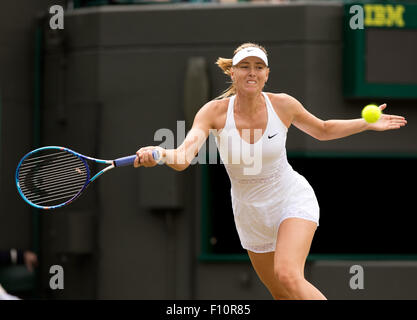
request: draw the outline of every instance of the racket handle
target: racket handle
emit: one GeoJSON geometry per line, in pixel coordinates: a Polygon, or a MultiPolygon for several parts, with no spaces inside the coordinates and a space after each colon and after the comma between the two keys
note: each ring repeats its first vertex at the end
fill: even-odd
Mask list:
{"type": "Polygon", "coordinates": [[[116,168],[117,167],[133,165],[135,158],[136,160],[136,155],[132,155],[130,156],[124,157],[114,160],[114,164],[116,168]]]}
{"type": "MultiPolygon", "coordinates": [[[[133,165],[134,161],[135,160],[137,156],[136,155],[132,155],[130,156],[124,157],[114,160],[114,164],[116,168],[117,167],[133,165]]],[[[157,150],[153,150],[152,152],[153,158],[157,161],[159,160],[160,156],[158,151],[157,150]]]]}

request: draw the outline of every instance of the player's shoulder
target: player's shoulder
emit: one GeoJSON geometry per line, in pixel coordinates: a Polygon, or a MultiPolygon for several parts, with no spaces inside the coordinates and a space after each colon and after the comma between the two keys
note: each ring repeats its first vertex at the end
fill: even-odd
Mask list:
{"type": "Polygon", "coordinates": [[[226,118],[228,105],[230,98],[225,98],[223,99],[215,99],[208,102],[200,108],[196,116],[197,119],[206,123],[208,123],[209,127],[216,129],[221,128],[224,123],[226,118]]]}
{"type": "Polygon", "coordinates": [[[226,111],[230,100],[230,96],[226,98],[218,99],[214,99],[210,101],[206,104],[207,108],[214,112],[222,112],[226,111]]]}
{"type": "Polygon", "coordinates": [[[290,95],[286,93],[267,93],[268,96],[275,111],[288,128],[291,124],[295,115],[299,113],[301,109],[301,104],[297,99],[290,95]]]}
{"type": "Polygon", "coordinates": [[[288,114],[293,114],[298,109],[300,104],[298,100],[292,96],[286,93],[266,93],[272,104],[272,105],[277,112],[279,111],[288,114]]]}
{"type": "Polygon", "coordinates": [[[225,98],[223,99],[215,99],[208,102],[200,108],[199,113],[201,113],[207,116],[217,117],[227,112],[228,105],[230,98],[225,98]]]}
{"type": "Polygon", "coordinates": [[[298,102],[297,99],[290,95],[286,93],[272,93],[266,92],[266,93],[273,104],[274,105],[279,104],[277,105],[285,106],[289,106],[294,103],[298,102]]]}

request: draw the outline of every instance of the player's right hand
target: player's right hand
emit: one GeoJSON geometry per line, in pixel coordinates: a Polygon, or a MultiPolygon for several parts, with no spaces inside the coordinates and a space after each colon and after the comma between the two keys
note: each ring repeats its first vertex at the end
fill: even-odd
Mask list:
{"type": "Polygon", "coordinates": [[[151,167],[155,166],[158,162],[153,158],[152,151],[158,148],[154,146],[148,146],[146,147],[140,148],[136,153],[136,158],[134,162],[134,166],[135,168],[143,166],[144,167],[151,167]]]}

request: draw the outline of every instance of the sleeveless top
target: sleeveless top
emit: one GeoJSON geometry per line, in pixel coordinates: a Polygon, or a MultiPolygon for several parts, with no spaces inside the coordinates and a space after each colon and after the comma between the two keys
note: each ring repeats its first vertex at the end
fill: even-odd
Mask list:
{"type": "Polygon", "coordinates": [[[277,204],[284,201],[297,175],[287,160],[287,156],[285,147],[287,134],[288,129],[277,115],[267,94],[262,92],[265,99],[268,118],[266,128],[263,134],[261,129],[255,129],[255,139],[253,144],[248,143],[249,139],[249,129],[242,131],[242,136],[246,137],[246,141],[241,137],[235,123],[234,116],[234,103],[236,96],[232,96],[229,102],[226,119],[225,126],[214,135],[221,159],[225,167],[231,182],[231,190],[232,198],[245,203],[264,205],[273,204],[277,204]]]}

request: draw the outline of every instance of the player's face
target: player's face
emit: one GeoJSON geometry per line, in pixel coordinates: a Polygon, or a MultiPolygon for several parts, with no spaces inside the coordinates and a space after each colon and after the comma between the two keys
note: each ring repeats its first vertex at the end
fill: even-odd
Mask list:
{"type": "Polygon", "coordinates": [[[232,79],[238,91],[243,90],[248,93],[254,93],[262,91],[265,84],[268,79],[269,69],[261,59],[257,57],[247,57],[240,62],[232,68],[232,79]]]}

